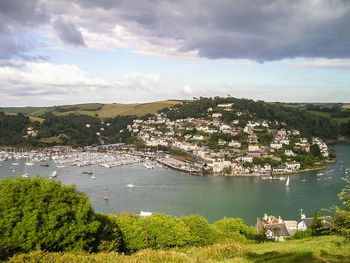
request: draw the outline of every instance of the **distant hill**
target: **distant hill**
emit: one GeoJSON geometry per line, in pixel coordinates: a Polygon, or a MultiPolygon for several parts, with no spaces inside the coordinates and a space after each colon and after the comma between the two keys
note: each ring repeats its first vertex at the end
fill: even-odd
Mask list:
{"type": "Polygon", "coordinates": [[[87,104],[65,105],[61,106],[41,107],[4,107],[0,108],[0,111],[4,111],[5,113],[12,114],[22,113],[26,115],[37,117],[41,116],[46,113],[50,112],[57,116],[64,116],[68,115],[72,113],[80,115],[96,116],[102,118],[113,118],[119,115],[123,116],[128,115],[135,115],[139,117],[148,114],[156,114],[158,110],[177,104],[182,103],[179,101],[159,101],[148,103],[124,104],[111,104],[91,103],[87,104]]]}

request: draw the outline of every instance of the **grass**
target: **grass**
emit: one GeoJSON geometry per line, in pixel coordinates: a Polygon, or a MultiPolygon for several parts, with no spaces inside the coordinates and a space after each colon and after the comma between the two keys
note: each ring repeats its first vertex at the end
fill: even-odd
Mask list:
{"type": "MultiPolygon", "coordinates": [[[[158,110],[177,104],[182,103],[179,101],[159,101],[155,102],[139,104],[106,104],[92,103],[86,104],[68,105],[58,106],[62,109],[68,110],[64,112],[56,111],[57,106],[37,108],[35,111],[31,112],[31,116],[41,116],[47,112],[51,112],[57,116],[65,116],[71,114],[71,113],[76,114],[92,116],[94,117],[97,113],[99,118],[113,118],[119,115],[135,115],[139,117],[149,113],[156,114],[158,110]]],[[[19,108],[16,109],[20,112],[19,108]]]]}
{"type": "Polygon", "coordinates": [[[306,110],[308,113],[319,116],[329,118],[331,117],[331,113],[318,111],[314,111],[306,110]]]}
{"type": "Polygon", "coordinates": [[[27,114],[31,114],[36,111],[40,110],[43,107],[2,107],[1,106],[0,111],[3,111],[7,113],[11,113],[15,114],[20,113],[27,114]]]}
{"type": "Polygon", "coordinates": [[[323,262],[350,262],[350,243],[344,243],[344,238],[339,236],[324,236],[322,237],[314,237],[302,240],[292,240],[284,242],[257,244],[248,245],[247,248],[250,252],[244,257],[249,262],[323,262]]]}
{"type": "Polygon", "coordinates": [[[149,113],[154,114],[156,114],[158,110],[177,104],[182,103],[178,101],[160,101],[158,102],[147,103],[141,104],[105,104],[100,111],[97,111],[97,115],[98,114],[100,118],[111,118],[115,117],[119,115],[135,115],[139,117],[149,113]]]}
{"type": "Polygon", "coordinates": [[[41,123],[45,120],[42,118],[37,117],[33,116],[28,116],[31,122],[33,122],[37,121],[41,123]]]}
{"type": "Polygon", "coordinates": [[[284,242],[270,242],[259,244],[251,244],[229,243],[217,244],[201,248],[193,247],[189,248],[166,250],[154,250],[150,249],[140,251],[131,255],[127,255],[115,253],[93,253],[79,252],[75,253],[71,252],[46,252],[38,250],[25,254],[20,254],[16,255],[8,261],[13,263],[26,262],[50,262],[54,263],[75,262],[97,262],[163,262],[221,262],[244,263],[253,262],[257,263],[261,262],[274,263],[284,262],[289,263],[293,262],[310,263],[323,262],[341,263],[350,262],[350,243],[345,243],[343,237],[337,236],[323,236],[300,240],[292,240],[284,242]]]}
{"type": "Polygon", "coordinates": [[[337,121],[339,123],[347,123],[350,119],[350,117],[345,117],[347,118],[333,118],[333,120],[337,121]]]}

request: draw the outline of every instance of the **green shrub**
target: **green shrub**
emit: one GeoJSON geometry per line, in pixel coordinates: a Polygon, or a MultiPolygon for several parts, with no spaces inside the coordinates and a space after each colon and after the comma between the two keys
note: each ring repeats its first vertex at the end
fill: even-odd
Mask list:
{"type": "Polygon", "coordinates": [[[99,228],[98,233],[97,239],[98,241],[96,250],[99,251],[104,252],[121,251],[125,250],[121,231],[119,228],[118,221],[118,217],[116,216],[100,214],[96,214],[97,218],[97,219],[101,224],[99,228]]]}
{"type": "Polygon", "coordinates": [[[113,216],[113,221],[116,223],[120,230],[123,241],[123,252],[134,252],[146,248],[145,237],[145,227],[143,219],[130,213],[123,213],[120,217],[116,216],[113,216]]]}
{"type": "Polygon", "coordinates": [[[209,224],[207,220],[205,218],[198,215],[192,215],[190,216],[186,216],[181,218],[181,221],[185,223],[185,225],[189,228],[190,234],[190,239],[189,244],[195,246],[204,246],[213,244],[218,241],[219,237],[219,234],[216,228],[209,224]]]}
{"type": "Polygon", "coordinates": [[[85,193],[78,192],[74,186],[62,186],[61,183],[47,178],[40,178],[38,176],[32,179],[26,178],[5,178],[0,181],[0,253],[7,256],[17,252],[25,252],[30,251],[38,247],[49,251],[92,250],[93,245],[96,240],[96,234],[100,224],[96,219],[95,214],[85,193]]]}
{"type": "Polygon", "coordinates": [[[253,227],[249,227],[243,223],[243,220],[239,218],[224,218],[214,223],[214,226],[221,231],[224,236],[229,237],[234,237],[233,233],[234,234],[238,234],[242,235],[248,239],[256,239],[256,231],[253,227]]]}
{"type": "Polygon", "coordinates": [[[185,223],[179,219],[172,217],[168,215],[155,214],[147,218],[147,226],[149,246],[156,249],[163,248],[165,249],[175,247],[182,247],[188,245],[191,239],[189,226],[188,228],[185,223]]]}
{"type": "Polygon", "coordinates": [[[308,229],[304,231],[297,230],[299,231],[296,231],[296,232],[292,239],[303,239],[308,238],[312,236],[312,229],[308,229]]]}
{"type": "Polygon", "coordinates": [[[333,219],[333,223],[331,227],[331,230],[341,235],[345,236],[347,240],[350,240],[350,180],[343,178],[343,180],[348,183],[338,196],[339,198],[342,202],[344,206],[344,208],[343,209],[337,206],[332,207],[333,219]]]}

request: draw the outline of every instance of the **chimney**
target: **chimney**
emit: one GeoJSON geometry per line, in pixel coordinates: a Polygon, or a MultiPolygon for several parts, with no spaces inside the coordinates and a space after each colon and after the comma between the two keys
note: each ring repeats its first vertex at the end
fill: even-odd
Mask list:
{"type": "Polygon", "coordinates": [[[266,213],[264,215],[264,220],[267,221],[268,217],[266,213]]]}
{"type": "Polygon", "coordinates": [[[279,215],[278,222],[279,223],[281,224],[283,222],[281,217],[279,215]]]}
{"type": "Polygon", "coordinates": [[[301,220],[305,219],[306,217],[306,215],[305,214],[301,214],[301,220]]]}

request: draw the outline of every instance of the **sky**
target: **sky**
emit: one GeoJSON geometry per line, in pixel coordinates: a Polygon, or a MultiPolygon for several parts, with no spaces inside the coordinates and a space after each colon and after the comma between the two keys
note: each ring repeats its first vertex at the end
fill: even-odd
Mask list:
{"type": "Polygon", "coordinates": [[[346,0],[229,0],[73,0],[0,0],[0,106],[46,106],[98,102],[103,103],[138,103],[172,99],[191,99],[195,97],[228,96],[258,100],[288,102],[350,102],[350,1],[346,0]]]}

